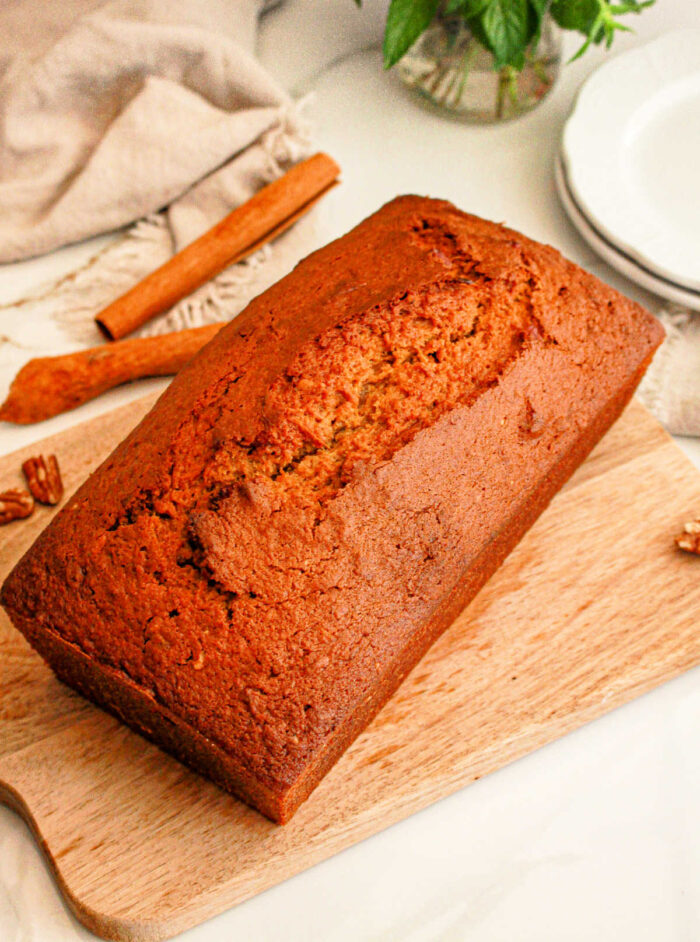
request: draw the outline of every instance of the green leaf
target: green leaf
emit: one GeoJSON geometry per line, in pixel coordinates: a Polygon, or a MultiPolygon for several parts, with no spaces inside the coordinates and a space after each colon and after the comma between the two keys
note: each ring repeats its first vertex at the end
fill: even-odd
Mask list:
{"type": "Polygon", "coordinates": [[[621,3],[611,3],[606,0],[554,0],[551,7],[553,18],[562,28],[580,31],[586,37],[584,43],[570,61],[580,58],[592,44],[599,44],[604,41],[607,48],[611,47],[616,31],[630,31],[629,27],[618,22],[614,17],[629,13],[639,13],[647,7],[652,5],[656,0],[627,0],[621,3]]]}
{"type": "Polygon", "coordinates": [[[391,68],[408,50],[432,21],[437,10],[438,0],[391,0],[387,18],[383,49],[385,69],[391,68]]]}
{"type": "Polygon", "coordinates": [[[492,0],[481,17],[481,24],[489,41],[489,45],[494,55],[494,68],[499,69],[507,65],[511,65],[516,68],[521,68],[524,60],[524,52],[530,34],[528,10],[528,0],[492,0]]]}
{"type": "Polygon", "coordinates": [[[446,9],[446,13],[458,13],[466,19],[470,19],[482,13],[484,9],[488,6],[491,0],[449,0],[446,9]]]}
{"type": "Polygon", "coordinates": [[[536,45],[540,39],[544,16],[549,7],[549,0],[529,0],[528,7],[528,29],[527,46],[532,44],[536,45]]]}
{"type": "Polygon", "coordinates": [[[588,36],[600,12],[600,0],[554,0],[549,10],[557,24],[565,29],[578,31],[588,36]]]}
{"type": "Polygon", "coordinates": [[[477,16],[466,21],[468,27],[475,38],[484,48],[493,53],[493,49],[490,40],[483,27],[481,18],[477,16]]]}

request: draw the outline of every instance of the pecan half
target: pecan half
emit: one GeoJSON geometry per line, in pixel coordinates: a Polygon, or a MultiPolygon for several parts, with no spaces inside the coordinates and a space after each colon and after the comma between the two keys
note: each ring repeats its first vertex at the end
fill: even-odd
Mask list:
{"type": "Polygon", "coordinates": [[[47,457],[41,455],[28,459],[21,465],[30,491],[34,498],[43,504],[55,505],[61,500],[64,490],[56,457],[53,453],[47,457]]]}
{"type": "Polygon", "coordinates": [[[685,524],[683,533],[675,537],[676,545],[681,549],[687,552],[700,555],[700,520],[695,520],[685,524]]]}
{"type": "Polygon", "coordinates": [[[22,489],[10,489],[0,493],[0,525],[4,525],[16,519],[25,518],[31,515],[35,506],[33,497],[29,492],[22,489]]]}

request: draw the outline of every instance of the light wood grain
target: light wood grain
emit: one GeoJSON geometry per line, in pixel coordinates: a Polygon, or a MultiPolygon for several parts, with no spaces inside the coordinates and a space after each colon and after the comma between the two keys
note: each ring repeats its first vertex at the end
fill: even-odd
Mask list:
{"type": "MultiPolygon", "coordinates": [[[[445,634],[287,826],[279,828],[197,776],[61,685],[2,616],[0,623],[0,795],[29,821],[71,906],[84,923],[106,938],[152,940],[170,936],[308,867],[642,693],[700,662],[700,560],[674,550],[672,537],[684,520],[700,512],[700,475],[640,405],[633,404],[477,598],[445,634]]],[[[73,489],[146,410],[151,398],[0,460],[0,482],[16,483],[22,457],[40,450],[58,453],[68,489],[73,489]]],[[[5,573],[53,513],[42,508],[31,519],[0,530],[0,577],[5,573]]]]}

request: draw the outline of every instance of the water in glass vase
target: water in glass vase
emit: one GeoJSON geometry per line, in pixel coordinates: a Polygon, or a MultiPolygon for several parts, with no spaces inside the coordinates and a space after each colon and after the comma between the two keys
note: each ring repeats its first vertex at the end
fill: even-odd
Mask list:
{"type": "Polygon", "coordinates": [[[480,44],[461,17],[439,15],[397,65],[400,78],[430,103],[444,112],[471,122],[491,123],[512,118],[530,110],[542,100],[554,84],[561,65],[561,33],[549,16],[544,17],[540,38],[528,48],[524,68],[519,71],[511,67],[494,70],[493,55],[480,44]]]}

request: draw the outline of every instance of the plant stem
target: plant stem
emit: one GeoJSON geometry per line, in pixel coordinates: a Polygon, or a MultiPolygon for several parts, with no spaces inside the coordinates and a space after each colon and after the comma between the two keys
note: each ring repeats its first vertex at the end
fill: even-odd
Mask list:
{"type": "Polygon", "coordinates": [[[499,75],[497,95],[496,114],[497,118],[502,119],[504,116],[506,90],[509,79],[507,68],[504,67],[500,70],[499,75]]]}
{"type": "Polygon", "coordinates": [[[461,101],[465,86],[471,67],[472,61],[476,52],[475,40],[471,36],[467,42],[467,46],[464,53],[461,66],[462,73],[457,95],[457,102],[461,101]]]}
{"type": "Polygon", "coordinates": [[[515,111],[517,111],[519,100],[518,78],[519,72],[512,67],[508,67],[509,76],[508,87],[508,91],[511,102],[515,111]]]}
{"type": "Polygon", "coordinates": [[[516,114],[518,109],[519,99],[518,77],[519,72],[511,66],[505,66],[499,72],[496,109],[496,115],[500,120],[506,116],[506,112],[508,100],[510,101],[511,110],[511,114],[516,114]]]}

